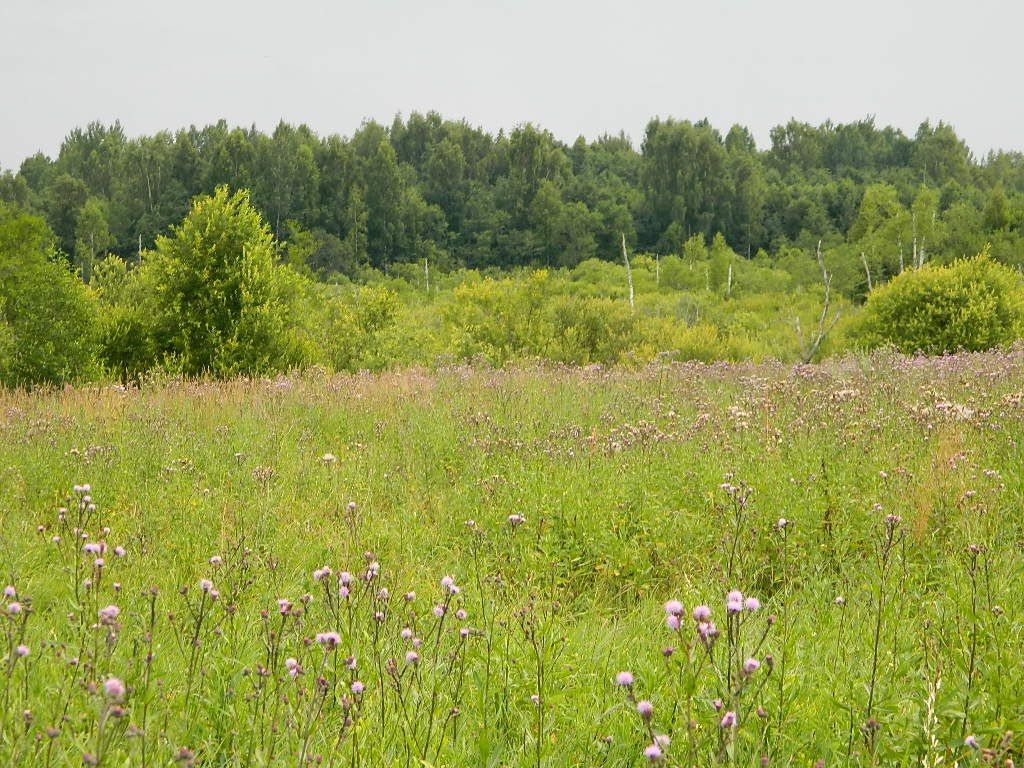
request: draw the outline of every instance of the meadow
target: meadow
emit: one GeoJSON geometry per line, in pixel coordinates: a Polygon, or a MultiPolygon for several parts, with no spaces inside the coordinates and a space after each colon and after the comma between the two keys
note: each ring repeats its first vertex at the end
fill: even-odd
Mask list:
{"type": "Polygon", "coordinates": [[[281,376],[277,378],[0,392],[0,764],[14,766],[397,766],[1020,765],[1024,730],[1024,475],[1024,348],[926,359],[879,354],[808,365],[655,362],[638,370],[540,365],[419,369],[377,374],[281,376]]]}

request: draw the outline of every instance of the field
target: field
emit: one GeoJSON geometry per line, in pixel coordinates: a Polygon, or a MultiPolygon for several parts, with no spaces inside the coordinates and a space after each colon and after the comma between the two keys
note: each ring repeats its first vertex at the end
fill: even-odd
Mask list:
{"type": "Polygon", "coordinates": [[[15,766],[320,765],[411,766],[852,765],[1020,765],[1024,730],[1024,349],[922,360],[883,356],[843,359],[817,366],[658,364],[636,371],[550,367],[445,370],[228,382],[0,393],[0,586],[8,586],[0,606],[0,764],[15,766]]]}

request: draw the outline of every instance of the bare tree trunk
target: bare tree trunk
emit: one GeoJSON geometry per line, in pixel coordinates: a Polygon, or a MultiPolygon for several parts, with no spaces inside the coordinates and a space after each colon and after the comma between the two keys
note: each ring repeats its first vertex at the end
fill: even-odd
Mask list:
{"type": "Polygon", "coordinates": [[[429,270],[428,259],[424,257],[424,264],[425,284],[427,295],[430,291],[430,285],[429,270]]]}
{"type": "Polygon", "coordinates": [[[866,273],[868,290],[869,292],[873,289],[871,275],[868,263],[866,257],[865,253],[862,251],[860,255],[866,273]]]}
{"type": "Polygon", "coordinates": [[[621,236],[622,253],[625,265],[628,287],[628,295],[630,308],[635,310],[634,301],[634,288],[631,269],[626,246],[626,242],[624,232],[621,236]]]}
{"type": "Polygon", "coordinates": [[[795,328],[802,351],[803,363],[810,363],[818,352],[824,340],[839,320],[842,312],[837,312],[828,323],[828,318],[831,302],[830,290],[831,282],[831,277],[826,268],[821,250],[821,240],[817,244],[816,254],[817,260],[822,272],[823,285],[824,291],[822,309],[818,320],[816,333],[810,345],[806,344],[798,316],[794,320],[795,328]]]}

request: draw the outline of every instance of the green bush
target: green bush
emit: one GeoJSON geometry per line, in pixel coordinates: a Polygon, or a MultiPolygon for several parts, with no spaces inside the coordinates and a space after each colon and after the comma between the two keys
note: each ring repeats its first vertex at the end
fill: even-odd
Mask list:
{"type": "Polygon", "coordinates": [[[52,234],[43,220],[0,204],[0,383],[10,386],[21,386],[39,383],[60,383],[88,378],[95,373],[96,327],[97,319],[96,302],[89,290],[68,269],[55,252],[52,234]]]}
{"type": "Polygon", "coordinates": [[[870,293],[854,338],[868,348],[889,345],[904,353],[942,354],[958,351],[981,351],[1010,343],[1024,335],[1024,291],[1020,277],[1013,270],[992,261],[986,251],[976,257],[957,261],[948,266],[930,266],[902,273],[887,284],[876,288],[870,293]]]}

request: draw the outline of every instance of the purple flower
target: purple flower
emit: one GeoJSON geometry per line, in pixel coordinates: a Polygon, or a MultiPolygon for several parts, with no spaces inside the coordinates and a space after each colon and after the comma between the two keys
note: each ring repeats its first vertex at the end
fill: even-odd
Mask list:
{"type": "Polygon", "coordinates": [[[123,557],[126,555],[126,551],[124,547],[119,545],[114,548],[114,552],[117,557],[123,557]]]}
{"type": "Polygon", "coordinates": [[[730,710],[724,714],[720,722],[720,727],[723,729],[733,728],[736,724],[736,713],[730,710]]]}
{"type": "Polygon", "coordinates": [[[645,720],[650,720],[653,715],[653,704],[647,700],[642,700],[636,703],[636,709],[639,715],[645,720]]]}
{"type": "Polygon", "coordinates": [[[15,652],[15,656],[18,658],[22,658],[26,657],[31,653],[30,649],[27,645],[21,644],[16,647],[15,652]]]}
{"type": "Polygon", "coordinates": [[[360,680],[356,680],[351,683],[350,689],[354,695],[359,696],[364,692],[365,688],[364,684],[360,680]]]}
{"type": "Polygon", "coordinates": [[[467,627],[463,627],[459,629],[459,634],[462,639],[465,639],[469,637],[471,633],[470,629],[467,627]]]}
{"type": "Polygon", "coordinates": [[[222,560],[221,556],[217,555],[213,555],[209,560],[209,564],[215,567],[221,565],[223,561],[222,560]]]}
{"type": "Polygon", "coordinates": [[[508,523],[514,528],[520,525],[525,522],[525,517],[519,514],[514,513],[509,515],[507,519],[508,523]]]}
{"type": "Polygon", "coordinates": [[[633,674],[627,671],[621,671],[616,676],[616,684],[623,687],[629,687],[633,685],[635,681],[633,674]]]}
{"type": "Polygon", "coordinates": [[[757,598],[753,597],[747,597],[744,602],[744,606],[748,611],[753,612],[759,610],[761,606],[760,602],[757,598]]]}
{"type": "Polygon", "coordinates": [[[296,659],[290,657],[285,660],[284,665],[289,675],[293,678],[297,677],[301,672],[301,668],[296,659]]]}
{"type": "Polygon", "coordinates": [[[121,611],[119,607],[115,605],[109,605],[98,610],[98,616],[101,624],[108,626],[110,626],[114,624],[118,618],[121,611]]]}
{"type": "Polygon", "coordinates": [[[106,680],[103,686],[104,696],[110,701],[115,702],[119,702],[124,698],[126,691],[125,685],[119,678],[111,677],[106,680]]]}
{"type": "Polygon", "coordinates": [[[328,566],[324,566],[324,567],[314,570],[312,574],[313,581],[319,582],[323,580],[332,574],[332,570],[328,566]]]}
{"type": "Polygon", "coordinates": [[[465,621],[468,615],[466,611],[460,608],[456,612],[456,618],[461,621],[465,621]]]}
{"type": "Polygon", "coordinates": [[[660,747],[656,744],[651,743],[644,750],[644,755],[649,762],[653,763],[662,761],[663,753],[660,747]]]}
{"type": "Polygon", "coordinates": [[[12,599],[16,597],[16,588],[12,585],[6,585],[3,591],[3,594],[6,599],[12,599]]]}
{"type": "Polygon", "coordinates": [[[666,617],[666,624],[668,628],[673,631],[679,630],[680,626],[680,620],[678,615],[670,613],[666,617]]]}
{"type": "Polygon", "coordinates": [[[664,608],[666,614],[678,617],[682,615],[684,611],[684,608],[681,602],[677,600],[670,600],[665,603],[664,608]]]}
{"type": "Polygon", "coordinates": [[[978,749],[979,745],[974,735],[968,735],[964,741],[965,746],[974,749],[978,749]]]}
{"type": "Polygon", "coordinates": [[[327,650],[332,650],[336,648],[340,642],[341,638],[337,632],[330,631],[316,634],[316,642],[322,646],[327,650]]]}
{"type": "Polygon", "coordinates": [[[755,658],[751,657],[746,660],[743,665],[743,670],[745,674],[750,675],[757,671],[760,666],[760,662],[755,658]]]}
{"type": "Polygon", "coordinates": [[[412,665],[416,665],[419,661],[420,657],[418,653],[413,650],[409,650],[405,655],[405,660],[406,664],[412,665]]]}
{"type": "Polygon", "coordinates": [[[344,571],[338,574],[338,579],[339,583],[347,586],[351,584],[353,580],[351,573],[344,571]]]}
{"type": "Polygon", "coordinates": [[[10,615],[19,615],[22,610],[22,605],[18,602],[15,601],[10,603],[7,607],[7,613],[10,615]]]}
{"type": "Polygon", "coordinates": [[[210,580],[205,578],[200,580],[199,585],[200,589],[205,593],[210,593],[213,589],[213,582],[210,580]]]}
{"type": "Polygon", "coordinates": [[[699,605],[694,608],[692,613],[693,619],[697,622],[707,622],[711,616],[711,611],[709,607],[705,605],[699,605]]]}
{"type": "Polygon", "coordinates": [[[446,613],[446,607],[441,604],[437,604],[433,609],[434,615],[438,618],[442,618],[446,613]]]}
{"type": "Polygon", "coordinates": [[[412,638],[413,634],[412,630],[408,627],[404,627],[400,632],[400,637],[404,640],[408,640],[412,638]]]}

